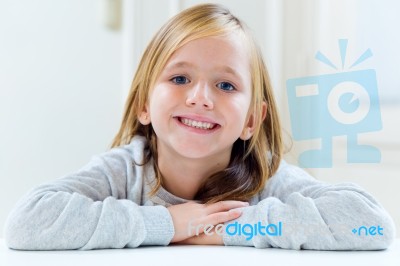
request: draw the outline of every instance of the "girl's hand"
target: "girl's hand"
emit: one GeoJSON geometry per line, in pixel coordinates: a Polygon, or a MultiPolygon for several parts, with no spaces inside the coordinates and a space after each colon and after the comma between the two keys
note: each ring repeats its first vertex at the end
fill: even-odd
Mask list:
{"type": "Polygon", "coordinates": [[[209,232],[208,236],[206,233],[201,233],[199,236],[195,235],[191,237],[181,241],[174,243],[179,245],[181,245],[179,244],[186,245],[224,245],[223,239],[221,235],[216,232],[215,227],[209,232]]]}
{"type": "MultiPolygon", "coordinates": [[[[209,237],[208,235],[200,236],[204,231],[204,227],[214,225],[222,224],[240,217],[242,211],[232,209],[249,206],[247,202],[235,201],[231,201],[222,201],[211,204],[201,204],[193,202],[189,202],[168,207],[170,213],[174,224],[175,234],[171,242],[172,243],[178,242],[189,238],[197,234],[197,237],[209,237]]],[[[212,237],[218,236],[215,232],[212,237]]],[[[222,240],[222,236],[220,236],[222,240]]]]}

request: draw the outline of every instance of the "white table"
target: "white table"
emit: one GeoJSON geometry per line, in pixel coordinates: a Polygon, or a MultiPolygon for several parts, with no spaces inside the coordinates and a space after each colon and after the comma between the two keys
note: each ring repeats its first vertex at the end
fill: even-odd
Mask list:
{"type": "Polygon", "coordinates": [[[259,249],[247,247],[203,246],[178,246],[156,247],[142,247],[135,249],[116,249],[84,251],[17,251],[8,249],[4,244],[4,240],[0,238],[0,266],[13,266],[17,265],[26,266],[59,266],[63,265],[70,266],[85,266],[92,265],[101,266],[105,265],[110,266],[120,266],[150,265],[154,266],[169,265],[200,265],[204,266],[225,265],[263,265],[270,266],[277,265],[282,266],[286,265],[327,266],[333,265],[337,266],[358,265],[384,266],[387,265],[400,266],[400,239],[397,239],[386,251],[306,251],[304,250],[300,251],[277,249],[259,249]]]}

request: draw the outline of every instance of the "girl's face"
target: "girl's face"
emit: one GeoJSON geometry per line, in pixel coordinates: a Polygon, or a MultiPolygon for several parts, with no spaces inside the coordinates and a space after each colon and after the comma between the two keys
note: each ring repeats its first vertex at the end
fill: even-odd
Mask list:
{"type": "Polygon", "coordinates": [[[229,158],[233,144],[238,138],[247,139],[251,137],[254,123],[252,114],[248,114],[252,94],[249,61],[246,48],[241,38],[235,34],[222,37],[208,37],[195,40],[188,43],[179,49],[172,55],[156,82],[154,88],[150,91],[149,102],[144,113],[144,117],[148,116],[148,122],[152,124],[158,140],[157,144],[158,150],[168,150],[170,155],[177,155],[191,159],[212,158],[229,158]]]}

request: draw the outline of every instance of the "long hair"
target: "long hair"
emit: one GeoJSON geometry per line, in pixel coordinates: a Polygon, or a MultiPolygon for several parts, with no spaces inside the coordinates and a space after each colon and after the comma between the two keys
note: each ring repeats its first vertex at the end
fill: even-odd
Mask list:
{"type": "Polygon", "coordinates": [[[252,86],[252,98],[249,112],[255,113],[255,130],[253,136],[248,140],[244,141],[239,138],[233,144],[230,161],[227,168],[212,175],[203,182],[194,199],[206,203],[212,203],[223,200],[240,200],[247,201],[263,189],[267,180],[277,171],[282,155],[282,143],[281,128],[269,78],[262,54],[247,26],[225,8],[216,4],[202,4],[188,8],[169,20],[155,35],[144,52],[133,80],[131,88],[126,102],[121,126],[111,145],[111,148],[130,143],[134,135],[143,135],[147,140],[146,154],[144,162],[134,162],[143,165],[153,159],[156,176],[156,181],[149,195],[154,195],[162,184],[162,176],[157,165],[157,137],[151,125],[142,125],[138,119],[138,115],[143,111],[149,96],[149,92],[169,59],[173,53],[188,42],[201,38],[213,36],[225,36],[232,33],[240,34],[247,45],[250,59],[250,66],[252,86]],[[267,105],[267,112],[264,120],[262,116],[262,105],[264,101],[267,105]]]}

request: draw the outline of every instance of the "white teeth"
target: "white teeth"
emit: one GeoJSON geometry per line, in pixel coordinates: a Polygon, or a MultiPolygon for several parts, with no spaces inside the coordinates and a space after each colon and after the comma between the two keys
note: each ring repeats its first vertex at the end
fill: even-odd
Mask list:
{"type": "Polygon", "coordinates": [[[201,129],[205,129],[205,130],[213,128],[215,125],[216,124],[205,122],[197,121],[185,118],[181,118],[181,122],[186,125],[189,126],[201,129]]]}

